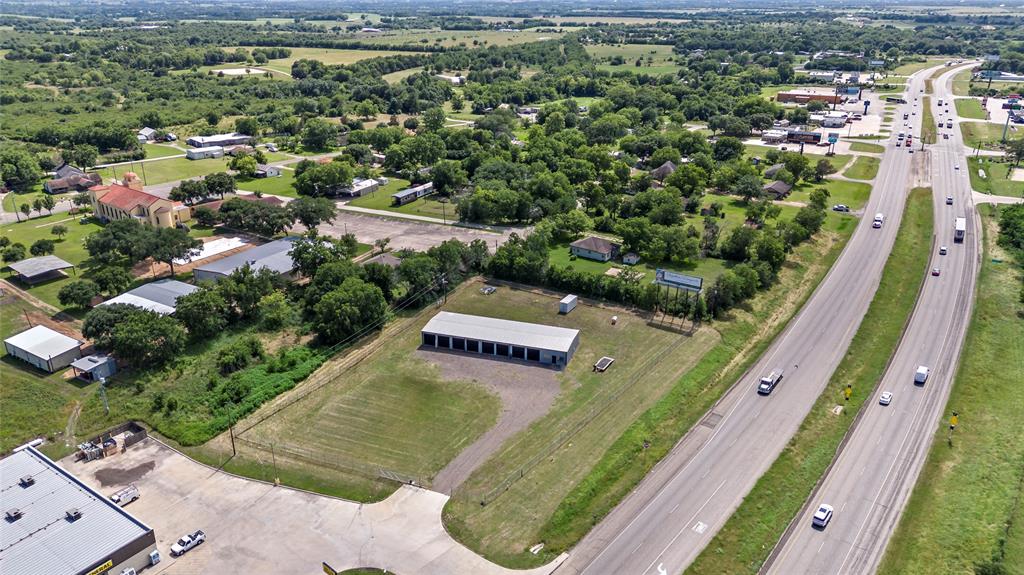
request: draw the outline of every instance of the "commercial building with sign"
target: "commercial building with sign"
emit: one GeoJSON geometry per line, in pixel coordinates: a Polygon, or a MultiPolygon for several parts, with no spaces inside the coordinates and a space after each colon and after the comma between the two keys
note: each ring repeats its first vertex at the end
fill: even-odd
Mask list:
{"type": "Polygon", "coordinates": [[[7,575],[36,575],[40,574],[85,575],[118,574],[129,568],[139,571],[153,562],[151,554],[157,551],[155,534],[153,530],[57,465],[47,457],[32,447],[24,447],[0,461],[0,491],[3,495],[4,519],[0,524],[0,573],[7,575]]]}
{"type": "Polygon", "coordinates": [[[579,344],[580,330],[448,312],[439,312],[421,330],[421,342],[426,347],[438,348],[502,358],[507,358],[563,367],[570,361],[579,344]]]}

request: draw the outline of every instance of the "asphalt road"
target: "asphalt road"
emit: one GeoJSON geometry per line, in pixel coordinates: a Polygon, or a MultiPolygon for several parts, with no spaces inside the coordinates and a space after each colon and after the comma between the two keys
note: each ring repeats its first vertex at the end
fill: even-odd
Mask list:
{"type": "MultiPolygon", "coordinates": [[[[942,128],[936,144],[929,146],[935,229],[929,268],[939,268],[941,276],[927,276],[903,338],[878,388],[832,467],[822,481],[815,497],[792,525],[763,572],[782,575],[799,574],[866,574],[875,572],[927,456],[937,429],[949,427],[946,403],[969,322],[979,258],[980,235],[959,130],[942,128]],[[823,530],[813,528],[810,520],[819,503],[828,503],[836,509],[830,525],[823,530]],[[956,244],[953,239],[953,218],[966,216],[968,224],[965,242],[956,244]],[[925,385],[914,384],[914,373],[920,364],[932,368],[925,385]],[[894,393],[891,405],[879,405],[878,396],[885,390],[894,393]],[[939,255],[939,247],[947,245],[948,255],[939,255]],[[953,205],[946,205],[946,196],[954,196],[953,205]],[[942,138],[942,133],[952,133],[948,140],[942,138]]],[[[940,76],[934,84],[933,113],[936,119],[956,114],[954,106],[939,108],[936,101],[951,102],[951,80],[956,68],[940,76]]]]}
{"type": "MultiPolygon", "coordinates": [[[[693,561],[787,444],[825,387],[853,337],[878,286],[884,264],[894,242],[915,164],[920,170],[925,162],[923,154],[911,154],[890,145],[886,150],[863,218],[843,253],[808,302],[753,367],[645,478],[644,482],[587,535],[557,572],[602,575],[611,573],[650,574],[680,573],[693,561]],[[785,368],[785,378],[769,397],[756,394],[757,379],[775,368],[785,368]],[[877,211],[886,215],[882,229],[872,229],[870,220],[877,211]]],[[[915,74],[909,82],[909,92],[916,95],[930,69],[915,74]]],[[[909,103],[898,107],[897,114],[913,110],[909,103]]],[[[911,116],[919,124],[920,115],[911,116]]]]}

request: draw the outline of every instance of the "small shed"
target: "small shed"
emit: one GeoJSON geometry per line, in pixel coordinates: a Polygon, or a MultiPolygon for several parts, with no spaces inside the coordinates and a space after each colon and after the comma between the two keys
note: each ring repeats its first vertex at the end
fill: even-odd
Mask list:
{"type": "Polygon", "coordinates": [[[627,265],[634,265],[638,264],[640,260],[640,256],[634,252],[630,252],[625,254],[622,258],[623,263],[627,265]]]}
{"type": "Polygon", "coordinates": [[[82,342],[42,325],[38,325],[4,340],[4,344],[7,354],[27,362],[40,369],[51,373],[70,365],[73,361],[81,356],[80,346],[82,342]]]}
{"type": "Polygon", "coordinates": [[[117,371],[117,367],[116,360],[111,356],[104,354],[95,354],[80,358],[71,363],[75,376],[86,381],[98,381],[113,376],[117,371]]]}
{"type": "Polygon", "coordinates": [[[53,279],[64,277],[63,269],[74,268],[74,265],[58,257],[51,255],[44,255],[23,260],[9,264],[9,267],[18,274],[18,279],[29,284],[34,284],[53,279]]]}
{"type": "Polygon", "coordinates": [[[578,302],[578,296],[570,294],[561,299],[559,303],[559,314],[566,314],[572,311],[576,306],[578,302]]]}
{"type": "Polygon", "coordinates": [[[277,166],[268,165],[264,164],[260,164],[257,166],[256,177],[260,178],[271,177],[277,177],[281,176],[281,168],[277,166]]]}

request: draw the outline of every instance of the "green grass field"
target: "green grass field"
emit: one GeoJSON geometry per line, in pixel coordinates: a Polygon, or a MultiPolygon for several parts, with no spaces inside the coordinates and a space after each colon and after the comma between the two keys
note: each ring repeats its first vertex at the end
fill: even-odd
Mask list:
{"type": "Polygon", "coordinates": [[[577,270],[597,274],[603,274],[609,269],[613,267],[628,269],[643,273],[645,282],[653,281],[656,269],[661,268],[702,277],[706,285],[712,284],[727,267],[727,262],[723,260],[714,258],[705,258],[690,266],[682,266],[660,263],[652,264],[642,261],[638,264],[633,266],[627,266],[619,262],[600,262],[582,258],[572,258],[569,249],[568,243],[553,246],[549,252],[549,260],[552,265],[566,266],[571,265],[577,270]]]}
{"type": "Polygon", "coordinates": [[[952,87],[954,95],[959,96],[968,96],[970,91],[970,82],[972,74],[970,68],[966,68],[961,72],[957,73],[953,78],[952,87]]]}
{"type": "MultiPolygon", "coordinates": [[[[650,370],[607,412],[591,421],[566,447],[542,461],[527,474],[528,481],[516,481],[503,494],[483,508],[473,496],[481,488],[491,486],[535,453],[534,446],[551,432],[532,428],[473,475],[461,491],[457,491],[445,510],[445,526],[460,542],[504,565],[518,568],[540,565],[575,543],[588,531],[594,519],[605,515],[697,420],[772,339],[823,277],[852,231],[854,219],[847,217],[836,233],[824,233],[817,241],[797,247],[777,286],[757,296],[745,309],[735,311],[728,320],[711,324],[719,342],[703,353],[692,338],[650,370]],[[685,360],[693,361],[693,368],[680,377],[667,376],[665,363],[685,360]],[[547,547],[536,557],[525,550],[541,540],[547,547]],[[636,449],[643,438],[652,442],[649,450],[636,449]]],[[[612,345],[623,346],[622,338],[615,338],[612,345]]],[[[626,361],[622,368],[633,369],[633,362],[626,361]]],[[[585,375],[589,375],[589,364],[584,364],[585,375]]],[[[650,348],[642,357],[652,356],[650,348]]],[[[602,316],[606,326],[607,310],[602,316]]]]}
{"type": "Polygon", "coordinates": [[[781,92],[796,89],[800,89],[802,85],[792,84],[788,84],[784,85],[766,86],[761,88],[761,97],[774,101],[778,93],[781,92]]]}
{"type": "Polygon", "coordinates": [[[904,325],[914,306],[920,284],[925,276],[932,231],[931,189],[915,189],[908,200],[907,209],[896,242],[887,262],[878,290],[843,360],[797,433],[718,533],[686,571],[693,574],[712,573],[755,574],[791,520],[799,510],[818,479],[834,456],[836,448],[863,404],[871,395],[900,337],[904,325]],[[848,384],[853,386],[853,394],[848,402],[843,402],[843,390],[848,384]],[[830,410],[839,403],[845,403],[845,410],[838,418],[830,410]]]}
{"type": "MultiPolygon", "coordinates": [[[[968,168],[972,189],[984,193],[1005,196],[1024,197],[1024,181],[1008,179],[1007,176],[1012,166],[1009,162],[997,162],[985,157],[968,157],[968,168]],[[985,178],[981,177],[979,169],[984,170],[985,178]]],[[[1023,166],[1016,170],[1024,170],[1023,166]]]]}
{"type": "MultiPolygon", "coordinates": [[[[826,180],[820,183],[803,183],[795,187],[787,199],[791,201],[808,202],[811,189],[823,187],[829,191],[829,207],[835,204],[844,204],[856,211],[865,205],[871,193],[871,184],[841,180],[826,180]]],[[[850,217],[830,211],[830,219],[826,221],[826,226],[832,225],[832,217],[843,218],[850,217]]]]}
{"type": "Polygon", "coordinates": [[[115,177],[119,178],[125,171],[133,171],[143,180],[145,185],[153,185],[195,177],[202,176],[217,172],[227,171],[229,158],[214,158],[199,160],[190,160],[184,157],[142,162],[136,162],[105,169],[95,170],[108,182],[115,177]]]}
{"type": "Polygon", "coordinates": [[[1024,396],[1020,392],[1020,382],[1024,381],[1024,348],[1021,344],[1021,262],[995,244],[998,226],[994,208],[981,207],[985,239],[972,319],[946,412],[956,410],[961,414],[952,445],[948,444],[945,426],[938,426],[930,453],[878,571],[885,575],[923,575],[955,573],[997,573],[1014,574],[1024,572],[1024,534],[1020,523],[1024,518],[1020,504],[1024,474],[1024,396]],[[980,571],[978,565],[1000,557],[1003,570],[980,571]]]}
{"type": "Polygon", "coordinates": [[[370,35],[357,33],[341,36],[347,39],[355,39],[367,44],[378,44],[435,45],[448,47],[463,46],[469,48],[487,46],[505,46],[561,38],[562,34],[555,32],[539,32],[530,30],[511,32],[501,32],[494,30],[470,31],[450,30],[446,31],[436,30],[402,30],[370,35]]]}
{"type": "MultiPolygon", "coordinates": [[[[981,122],[962,122],[960,124],[965,144],[970,147],[993,148],[1002,140],[1003,126],[997,123],[981,122]]],[[[1009,131],[1009,137],[1013,137],[1015,132],[1009,131]]]]}
{"type": "Polygon", "coordinates": [[[893,70],[892,73],[896,75],[908,76],[916,72],[932,66],[943,63],[945,59],[927,59],[923,61],[910,62],[902,64],[893,70]]]}
{"type": "Polygon", "coordinates": [[[966,118],[983,120],[987,119],[986,111],[982,108],[980,100],[975,98],[959,98],[954,100],[957,113],[960,117],[966,118]]]}
{"type": "Polygon", "coordinates": [[[144,147],[147,159],[158,158],[178,155],[182,155],[186,152],[168,145],[162,144],[150,144],[146,143],[144,147]]]}
{"type": "Polygon", "coordinates": [[[294,171],[283,169],[280,177],[256,178],[249,179],[236,177],[238,189],[246,191],[259,192],[264,194],[291,197],[299,197],[293,186],[294,180],[294,171]]]}
{"type": "Polygon", "coordinates": [[[884,153],[884,146],[863,142],[855,141],[850,143],[850,151],[855,152],[877,153],[879,154],[884,153]]]}
{"type": "Polygon", "coordinates": [[[842,174],[849,178],[859,180],[873,180],[877,174],[880,164],[880,159],[874,157],[862,156],[857,158],[853,164],[842,174]]]}
{"type": "Polygon", "coordinates": [[[681,68],[675,62],[675,55],[672,50],[672,46],[662,45],[628,44],[614,45],[586,45],[587,53],[598,63],[598,69],[614,72],[619,71],[654,74],[673,74],[681,68]],[[613,65],[610,59],[619,55],[625,60],[623,64],[613,65]],[[642,65],[638,67],[635,62],[640,58],[642,65]]]}
{"type": "Polygon", "coordinates": [[[390,73],[382,76],[382,79],[390,84],[396,83],[407,77],[423,71],[422,66],[390,73]]]}

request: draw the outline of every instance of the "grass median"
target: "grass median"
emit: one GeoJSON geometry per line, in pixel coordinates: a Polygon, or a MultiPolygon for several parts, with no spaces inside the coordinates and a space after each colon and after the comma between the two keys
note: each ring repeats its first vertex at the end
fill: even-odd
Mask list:
{"type": "Polygon", "coordinates": [[[985,247],[978,282],[973,316],[945,416],[957,409],[961,418],[951,446],[944,425],[938,428],[929,456],[880,567],[879,573],[920,575],[954,573],[1016,574],[1024,572],[1024,533],[1021,501],[1024,491],[1024,398],[1019,389],[1024,377],[1024,346],[1022,342],[1024,305],[1020,302],[1022,265],[995,243],[997,226],[994,208],[981,207],[985,247]]]}
{"type": "Polygon", "coordinates": [[[922,100],[922,105],[923,115],[922,120],[923,124],[921,133],[922,139],[925,144],[934,144],[937,139],[937,124],[931,109],[931,98],[925,96],[922,100]]]}
{"type": "Polygon", "coordinates": [[[696,574],[709,573],[752,574],[757,572],[832,460],[843,437],[848,433],[857,413],[866,399],[870,397],[900,339],[902,332],[916,300],[921,282],[925,278],[933,225],[931,189],[916,187],[909,196],[903,221],[876,294],[842,362],[795,436],[714,538],[685,572],[696,574]],[[851,384],[853,391],[850,401],[843,402],[843,390],[851,384]],[[844,404],[842,415],[835,415],[831,410],[838,404],[844,404]]]}

